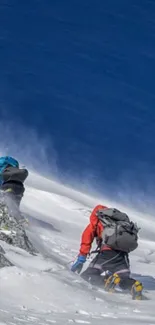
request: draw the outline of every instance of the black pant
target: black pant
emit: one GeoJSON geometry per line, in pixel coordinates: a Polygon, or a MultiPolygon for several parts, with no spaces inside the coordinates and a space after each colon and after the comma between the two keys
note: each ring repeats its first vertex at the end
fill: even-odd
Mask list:
{"type": "Polygon", "coordinates": [[[15,182],[12,181],[4,183],[1,187],[2,190],[4,191],[6,199],[7,197],[10,198],[19,208],[20,203],[24,193],[25,189],[22,183],[20,182],[15,182]]]}
{"type": "Polygon", "coordinates": [[[121,279],[120,286],[123,289],[130,289],[136,280],[131,278],[130,277],[130,268],[128,254],[122,252],[111,250],[106,250],[108,251],[101,252],[94,258],[88,267],[81,275],[82,278],[87,281],[94,285],[101,286],[103,286],[104,282],[104,276],[100,276],[104,271],[108,271],[112,274],[114,273],[118,273],[121,279]]]}

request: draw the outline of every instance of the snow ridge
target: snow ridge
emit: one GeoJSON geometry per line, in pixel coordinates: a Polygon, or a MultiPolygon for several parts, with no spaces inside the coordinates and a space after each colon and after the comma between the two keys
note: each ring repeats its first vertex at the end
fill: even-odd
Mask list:
{"type": "MultiPolygon", "coordinates": [[[[22,205],[22,211],[29,220],[29,225],[27,231],[28,236],[40,252],[39,256],[33,256],[19,248],[13,247],[5,243],[0,243],[6,252],[6,256],[16,266],[8,268],[4,268],[0,270],[0,285],[1,295],[0,318],[0,325],[39,324],[37,325],[58,324],[103,324],[104,320],[110,325],[125,324],[145,324],[153,325],[155,318],[154,304],[155,296],[155,222],[152,216],[148,216],[146,221],[143,215],[126,207],[123,207],[125,211],[133,216],[142,229],[140,237],[140,241],[138,249],[131,254],[131,268],[133,273],[143,281],[146,293],[150,300],[139,302],[132,301],[130,297],[122,293],[118,295],[105,293],[102,289],[98,290],[86,283],[78,276],[69,272],[69,263],[74,259],[78,252],[81,232],[88,221],[91,208],[96,204],[99,203],[97,199],[66,187],[62,185],[44,178],[39,175],[31,173],[26,189],[25,196],[22,205]]],[[[114,203],[106,200],[102,203],[122,209],[114,203]]]]}

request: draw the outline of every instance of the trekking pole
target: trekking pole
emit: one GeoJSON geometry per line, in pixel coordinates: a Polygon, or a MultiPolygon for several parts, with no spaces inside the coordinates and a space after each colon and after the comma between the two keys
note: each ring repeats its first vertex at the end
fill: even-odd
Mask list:
{"type": "Polygon", "coordinates": [[[63,269],[62,267],[61,269],[59,264],[59,268],[58,268],[55,270],[54,270],[51,268],[43,270],[42,272],[50,272],[51,271],[52,272],[53,270],[53,274],[55,272],[60,272],[64,271],[67,266],[73,262],[75,261],[73,260],[72,260],[68,262],[63,265],[63,269]]]}
{"type": "Polygon", "coordinates": [[[95,250],[93,250],[88,254],[89,258],[92,254],[99,254],[100,253],[101,245],[101,241],[99,240],[98,244],[95,250]]]}
{"type": "Polygon", "coordinates": [[[100,252],[100,249],[98,248],[94,250],[89,253],[88,256],[92,256],[91,255],[96,253],[96,254],[100,252]]]}
{"type": "Polygon", "coordinates": [[[93,250],[89,253],[89,257],[94,254],[97,254],[93,261],[90,263],[93,263],[93,267],[98,259],[99,255],[99,254],[101,250],[101,241],[99,241],[97,246],[95,250],[93,250]]]}

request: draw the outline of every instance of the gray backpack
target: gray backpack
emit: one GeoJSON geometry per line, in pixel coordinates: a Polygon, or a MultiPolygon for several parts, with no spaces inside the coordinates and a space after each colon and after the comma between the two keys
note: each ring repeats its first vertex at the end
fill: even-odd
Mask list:
{"type": "Polygon", "coordinates": [[[138,233],[139,229],[135,223],[131,222],[128,216],[124,213],[123,213],[116,209],[110,208],[105,208],[107,209],[102,209],[98,210],[96,214],[98,218],[103,225],[104,229],[102,237],[102,245],[103,243],[109,246],[114,250],[123,251],[128,253],[136,249],[138,245],[138,233]]]}

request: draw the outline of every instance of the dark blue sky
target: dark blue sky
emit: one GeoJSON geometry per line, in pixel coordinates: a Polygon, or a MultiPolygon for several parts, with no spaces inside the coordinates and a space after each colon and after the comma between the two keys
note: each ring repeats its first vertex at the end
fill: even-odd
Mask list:
{"type": "MultiPolygon", "coordinates": [[[[0,5],[0,117],[3,124],[9,120],[13,122],[15,127],[9,131],[13,133],[20,128],[26,130],[33,129],[38,135],[38,139],[48,139],[47,152],[48,163],[52,166],[53,148],[56,153],[56,162],[60,173],[79,178],[96,177],[96,182],[101,185],[103,180],[110,184],[121,184],[122,180],[131,183],[136,181],[142,189],[155,181],[155,151],[154,147],[155,129],[155,1],[147,0],[95,0],[29,0],[23,1],[12,0],[6,1],[1,0],[0,5]]],[[[26,144],[32,146],[28,130],[26,136],[26,144]]],[[[16,141],[20,143],[18,136],[16,141]]]]}

